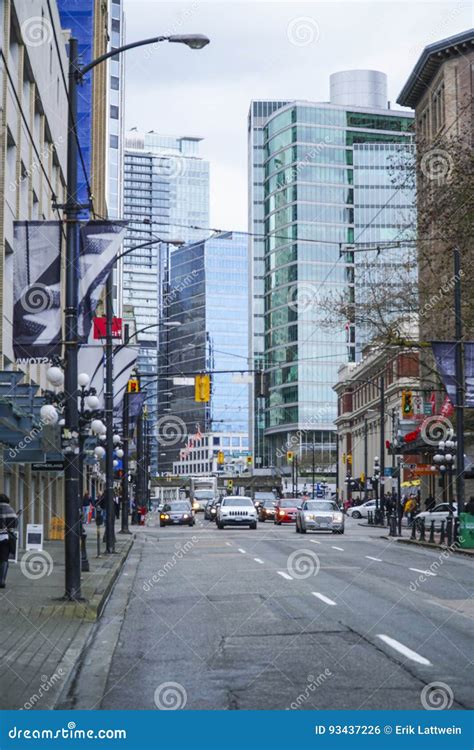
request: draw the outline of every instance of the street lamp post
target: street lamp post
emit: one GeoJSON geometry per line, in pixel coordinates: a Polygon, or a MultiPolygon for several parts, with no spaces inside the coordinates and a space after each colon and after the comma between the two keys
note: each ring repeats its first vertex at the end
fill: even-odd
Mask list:
{"type": "Polygon", "coordinates": [[[375,455],[374,459],[373,476],[373,480],[375,487],[375,511],[374,522],[379,524],[380,520],[380,499],[379,495],[380,491],[380,470],[379,457],[375,455]]]}
{"type": "MultiPolygon", "coordinates": [[[[68,124],[67,189],[66,203],[64,207],[66,224],[66,270],[65,293],[65,391],[66,395],[65,414],[67,427],[73,435],[78,435],[77,371],[78,367],[78,257],[79,246],[78,239],[78,215],[82,207],[77,200],[77,88],[83,77],[95,67],[110,58],[131,49],[164,41],[184,44],[193,49],[201,49],[209,43],[209,39],[202,34],[158,36],[124,45],[105,53],[81,68],[78,59],[78,41],[72,36],[69,41],[69,80],[68,93],[69,101],[68,124]]],[[[65,457],[65,599],[72,601],[81,601],[80,552],[79,466],[79,447],[75,446],[65,457]]],[[[112,388],[107,388],[107,401],[106,410],[110,410],[110,400],[113,396],[112,388]]]]}

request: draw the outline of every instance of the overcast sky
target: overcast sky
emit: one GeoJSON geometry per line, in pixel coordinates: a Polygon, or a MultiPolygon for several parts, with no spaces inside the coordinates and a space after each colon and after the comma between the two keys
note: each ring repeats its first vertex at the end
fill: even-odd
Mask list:
{"type": "Polygon", "coordinates": [[[383,71],[388,75],[389,97],[393,105],[424,46],[473,26],[473,7],[471,2],[417,2],[413,0],[394,2],[298,2],[207,0],[165,1],[159,0],[125,0],[127,41],[163,34],[204,33],[212,40],[202,51],[193,51],[181,45],[162,44],[129,52],[126,58],[126,127],[177,135],[195,135],[203,138],[202,155],[211,162],[211,226],[224,229],[247,229],[247,113],[251,99],[303,99],[317,101],[329,100],[329,73],[352,68],[368,68],[383,71]]]}

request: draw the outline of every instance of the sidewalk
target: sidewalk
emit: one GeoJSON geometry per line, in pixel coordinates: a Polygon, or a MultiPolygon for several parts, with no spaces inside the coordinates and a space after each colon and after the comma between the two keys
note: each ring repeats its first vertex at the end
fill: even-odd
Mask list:
{"type": "Polygon", "coordinates": [[[440,532],[435,532],[434,536],[435,540],[434,544],[429,542],[429,531],[425,532],[425,541],[411,538],[412,531],[412,527],[407,526],[406,519],[402,519],[401,537],[395,537],[389,536],[389,529],[387,525],[376,525],[360,522],[358,524],[359,526],[373,530],[378,529],[381,533],[380,538],[390,540],[396,541],[403,544],[411,544],[419,547],[423,547],[435,550],[448,550],[452,553],[466,555],[470,557],[474,557],[474,549],[465,549],[454,546],[448,547],[447,542],[440,544],[440,532]]]}
{"type": "Polygon", "coordinates": [[[82,574],[82,594],[86,600],[82,603],[63,603],[65,570],[63,541],[46,541],[43,552],[27,552],[19,549],[18,564],[10,563],[6,589],[0,591],[0,656],[2,667],[0,709],[48,709],[53,708],[82,650],[91,636],[95,622],[101,613],[111,589],[132,547],[134,536],[122,536],[117,533],[116,554],[108,556],[104,554],[97,558],[95,525],[87,528],[88,537],[87,548],[91,572],[82,574]]]}

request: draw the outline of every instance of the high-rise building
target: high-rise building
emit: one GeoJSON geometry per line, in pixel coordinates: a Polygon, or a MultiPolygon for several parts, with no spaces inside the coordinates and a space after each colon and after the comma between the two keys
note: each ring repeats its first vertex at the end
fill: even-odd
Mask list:
{"type": "Polygon", "coordinates": [[[170,250],[169,262],[163,294],[163,322],[160,345],[159,415],[160,433],[163,437],[159,442],[159,471],[171,471],[173,467],[180,473],[207,473],[213,457],[220,449],[226,455],[248,452],[248,361],[248,320],[242,313],[248,306],[248,237],[242,233],[224,233],[206,240],[170,250]],[[174,383],[175,378],[190,378],[199,373],[211,373],[211,393],[209,402],[196,402],[194,385],[174,383]],[[202,434],[202,443],[193,446],[202,449],[202,456],[196,456],[195,450],[186,453],[189,439],[202,434]],[[176,440],[167,438],[174,427],[176,431],[176,440]]]}
{"type": "Polygon", "coordinates": [[[356,333],[351,321],[328,330],[320,301],[332,294],[344,294],[354,299],[354,252],[349,248],[357,240],[355,226],[354,167],[355,149],[360,144],[380,144],[407,143],[411,137],[412,115],[390,109],[387,100],[385,74],[374,71],[346,71],[330,76],[330,102],[318,103],[303,101],[269,104],[268,116],[255,120],[258,105],[262,110],[264,102],[252,102],[249,123],[249,186],[250,198],[249,231],[265,237],[253,237],[250,257],[254,304],[251,314],[251,354],[255,367],[265,370],[266,391],[263,398],[256,398],[253,403],[254,421],[251,438],[256,467],[282,463],[288,444],[304,453],[309,445],[314,446],[318,470],[326,472],[335,465],[334,420],[336,416],[336,401],[332,386],[336,383],[338,366],[356,359],[356,333]]]}
{"type": "MultiPolygon", "coordinates": [[[[209,235],[209,163],[198,155],[201,138],[161,136],[153,132],[143,134],[133,129],[126,135],[124,163],[124,216],[129,223],[124,245],[124,250],[163,238],[163,242],[148,245],[126,255],[123,259],[123,304],[134,306],[140,352],[137,363],[144,384],[152,394],[148,400],[149,414],[155,420],[157,411],[156,380],[160,312],[159,298],[168,242],[189,242],[209,235]],[[204,229],[192,229],[195,225],[204,229]]],[[[152,471],[156,471],[157,450],[155,433],[151,438],[152,471]]]]}

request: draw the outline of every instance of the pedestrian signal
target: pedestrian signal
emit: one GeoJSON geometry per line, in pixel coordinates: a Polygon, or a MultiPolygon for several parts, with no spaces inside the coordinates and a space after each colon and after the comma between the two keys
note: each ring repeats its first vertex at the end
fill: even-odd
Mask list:
{"type": "Polygon", "coordinates": [[[137,393],[140,391],[140,387],[138,378],[130,378],[128,381],[127,388],[127,392],[130,393],[137,393]]]}

